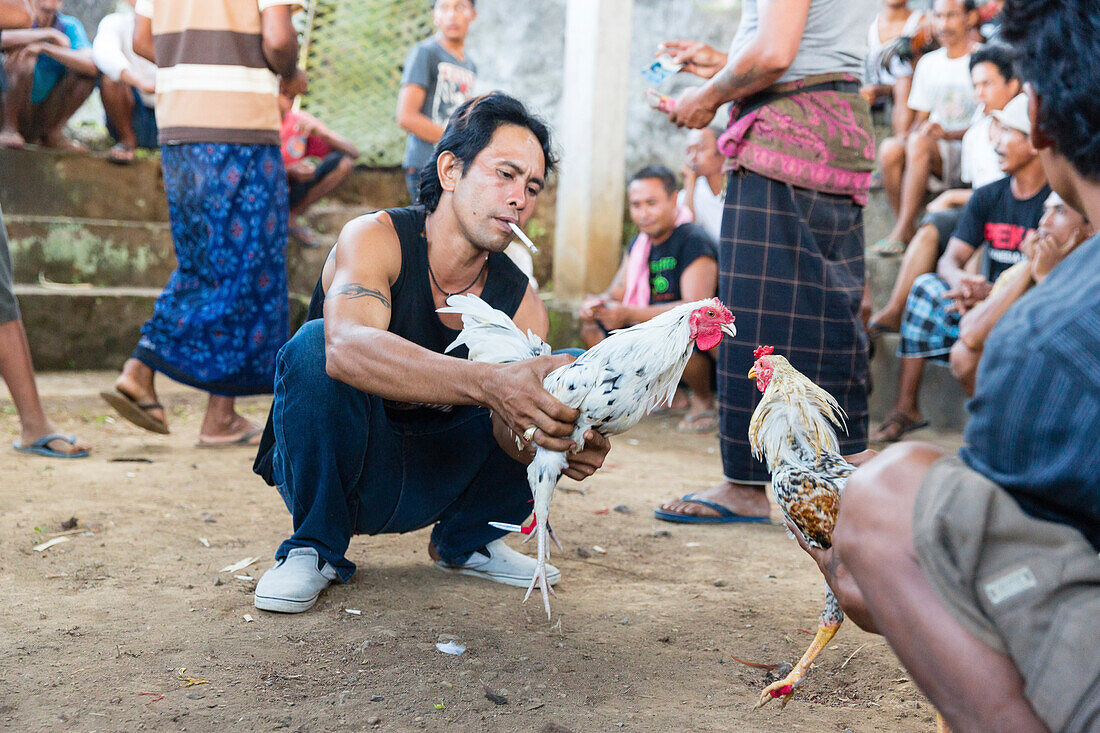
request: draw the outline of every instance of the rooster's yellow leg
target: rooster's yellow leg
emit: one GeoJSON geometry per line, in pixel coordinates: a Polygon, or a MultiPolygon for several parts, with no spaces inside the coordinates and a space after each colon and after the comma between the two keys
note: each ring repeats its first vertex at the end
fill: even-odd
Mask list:
{"type": "Polygon", "coordinates": [[[941,714],[937,712],[936,717],[936,733],[951,733],[950,729],[941,714]]]}
{"type": "Polygon", "coordinates": [[[754,709],[758,709],[774,698],[782,698],[781,707],[785,706],[793,694],[794,688],[800,684],[817,656],[833,638],[840,626],[840,622],[833,624],[821,624],[818,629],[813,641],[798,663],[786,677],[770,685],[764,689],[754,709]]]}

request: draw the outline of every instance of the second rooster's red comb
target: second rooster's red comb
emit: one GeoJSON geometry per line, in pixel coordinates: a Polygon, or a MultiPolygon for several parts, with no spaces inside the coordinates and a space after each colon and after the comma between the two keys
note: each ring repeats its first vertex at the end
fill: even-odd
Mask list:
{"type": "Polygon", "coordinates": [[[774,351],[774,346],[758,346],[754,352],[754,359],[759,359],[764,356],[772,354],[774,351]]]}

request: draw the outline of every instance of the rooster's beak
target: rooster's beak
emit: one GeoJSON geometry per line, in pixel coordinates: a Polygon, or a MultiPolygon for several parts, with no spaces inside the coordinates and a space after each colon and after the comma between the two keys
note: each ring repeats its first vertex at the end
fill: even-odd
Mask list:
{"type": "Polygon", "coordinates": [[[756,375],[755,366],[751,368],[750,369],[747,375],[747,378],[752,379],[756,377],[756,375]]]}
{"type": "Polygon", "coordinates": [[[728,336],[732,338],[736,336],[736,329],[732,323],[728,324],[724,324],[720,326],[720,330],[728,336]]]}

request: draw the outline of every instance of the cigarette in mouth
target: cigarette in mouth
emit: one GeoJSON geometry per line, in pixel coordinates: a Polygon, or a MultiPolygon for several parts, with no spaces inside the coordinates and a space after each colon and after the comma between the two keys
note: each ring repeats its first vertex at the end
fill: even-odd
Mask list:
{"type": "Polygon", "coordinates": [[[530,251],[533,254],[538,253],[538,248],[524,232],[513,222],[508,222],[513,231],[530,251]]]}

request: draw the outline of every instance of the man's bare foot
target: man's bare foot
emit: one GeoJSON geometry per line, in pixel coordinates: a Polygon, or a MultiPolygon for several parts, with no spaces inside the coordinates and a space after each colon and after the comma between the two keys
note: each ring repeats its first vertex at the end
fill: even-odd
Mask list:
{"type": "MultiPolygon", "coordinates": [[[[130,358],[125,362],[122,372],[116,380],[114,386],[116,390],[127,396],[140,405],[147,405],[159,403],[155,390],[155,372],[139,360],[130,358]]],[[[145,410],[151,418],[166,425],[166,413],[163,407],[150,407],[145,410]]]]}
{"type": "MultiPolygon", "coordinates": [[[[763,486],[751,486],[726,481],[713,488],[694,493],[693,497],[713,502],[723,506],[738,515],[749,517],[770,517],[770,506],[763,486]]],[[[663,511],[687,516],[716,517],[721,516],[714,509],[698,503],[675,499],[663,503],[660,507],[663,511]]]]}
{"type": "Polygon", "coordinates": [[[0,146],[8,148],[22,148],[26,145],[25,140],[17,131],[9,129],[0,130],[0,146]]]}
{"type": "MultiPolygon", "coordinates": [[[[63,455],[74,455],[83,451],[90,451],[90,445],[78,439],[72,443],[56,437],[45,444],[48,449],[63,455]]],[[[19,445],[26,446],[32,445],[37,441],[48,435],[61,432],[50,421],[43,426],[36,429],[29,429],[25,426],[21,433],[19,445]]]]}
{"type": "Polygon", "coordinates": [[[199,444],[203,446],[258,445],[262,434],[262,430],[246,418],[233,412],[228,418],[220,416],[211,416],[209,410],[199,433],[199,444]]]}
{"type": "Polygon", "coordinates": [[[871,315],[868,325],[868,331],[874,330],[877,332],[872,336],[887,332],[896,332],[900,329],[902,313],[893,313],[884,309],[876,312],[871,315]]]}

